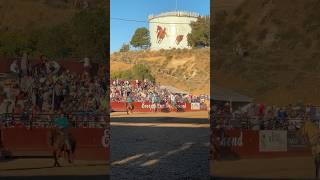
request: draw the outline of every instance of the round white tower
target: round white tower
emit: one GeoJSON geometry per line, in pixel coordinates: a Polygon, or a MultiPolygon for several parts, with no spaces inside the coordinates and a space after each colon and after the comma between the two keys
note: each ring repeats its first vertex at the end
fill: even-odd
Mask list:
{"type": "Polygon", "coordinates": [[[191,31],[190,23],[197,20],[200,14],[189,12],[173,11],[175,12],[170,12],[162,13],[158,15],[151,15],[148,17],[149,23],[150,38],[151,46],[151,50],[169,49],[176,48],[189,48],[187,40],[187,36],[191,31]]]}

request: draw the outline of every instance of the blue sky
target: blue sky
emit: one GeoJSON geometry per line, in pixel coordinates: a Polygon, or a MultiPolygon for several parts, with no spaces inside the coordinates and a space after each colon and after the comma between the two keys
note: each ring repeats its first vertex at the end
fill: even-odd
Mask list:
{"type": "MultiPolygon", "coordinates": [[[[140,27],[144,27],[148,28],[148,22],[130,22],[124,21],[114,20],[111,18],[131,19],[141,21],[147,21],[148,15],[153,14],[155,15],[161,13],[161,12],[174,11],[176,7],[176,0],[111,0],[110,3],[110,49],[111,53],[118,51],[121,47],[123,43],[129,43],[130,40],[136,29],[140,27]]],[[[210,15],[210,0],[177,0],[178,4],[177,9],[183,11],[187,11],[196,12],[202,15],[210,15]]]]}

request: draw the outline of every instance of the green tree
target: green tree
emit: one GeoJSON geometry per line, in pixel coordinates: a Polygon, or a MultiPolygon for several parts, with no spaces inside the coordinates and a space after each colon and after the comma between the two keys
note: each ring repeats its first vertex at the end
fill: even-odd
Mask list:
{"type": "Polygon", "coordinates": [[[89,9],[83,10],[76,14],[72,21],[72,44],[74,44],[73,51],[77,57],[82,57],[87,56],[93,59],[104,59],[107,57],[106,50],[107,37],[106,28],[107,30],[106,21],[106,8],[102,8],[95,9],[89,9]]]}
{"type": "Polygon", "coordinates": [[[150,37],[149,30],[143,27],[137,29],[136,30],[130,42],[130,44],[134,47],[144,49],[150,48],[149,47],[151,43],[150,42],[150,37]]]}
{"type": "Polygon", "coordinates": [[[123,44],[120,50],[120,52],[128,52],[130,49],[130,45],[128,44],[123,44]]]}
{"type": "Polygon", "coordinates": [[[44,54],[51,58],[65,58],[69,57],[82,58],[86,56],[93,60],[98,59],[98,60],[107,59],[106,45],[107,41],[106,24],[106,6],[102,5],[106,1],[100,0],[95,0],[96,2],[101,1],[101,6],[98,6],[75,12],[75,13],[71,19],[63,23],[44,26],[33,26],[22,32],[12,29],[0,29],[0,56],[19,56],[23,52],[27,52],[32,57],[39,57],[39,55],[44,54]]]}
{"type": "Polygon", "coordinates": [[[192,47],[203,46],[209,46],[210,44],[210,17],[208,16],[198,17],[197,21],[191,23],[190,25],[192,29],[191,33],[190,33],[187,35],[188,45],[192,47]]]}
{"type": "Polygon", "coordinates": [[[155,80],[155,79],[151,73],[150,68],[148,66],[141,64],[137,64],[132,67],[132,72],[134,79],[142,80],[147,79],[154,82],[155,80]]]}
{"type": "Polygon", "coordinates": [[[69,56],[71,52],[72,46],[71,48],[72,45],[69,38],[71,36],[70,27],[66,25],[62,24],[61,25],[57,25],[53,27],[48,28],[44,28],[40,30],[33,32],[39,36],[37,37],[34,35],[32,36],[34,41],[36,41],[37,54],[44,54],[49,57],[52,58],[65,58],[69,56]]]}

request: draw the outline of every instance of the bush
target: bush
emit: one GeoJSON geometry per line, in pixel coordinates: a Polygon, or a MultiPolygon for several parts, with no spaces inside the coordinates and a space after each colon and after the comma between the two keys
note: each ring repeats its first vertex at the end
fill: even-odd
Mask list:
{"type": "Polygon", "coordinates": [[[120,52],[127,52],[131,49],[130,48],[129,44],[123,44],[120,50],[120,52]]]}
{"type": "Polygon", "coordinates": [[[111,79],[118,79],[135,80],[142,80],[147,79],[153,82],[155,82],[155,78],[154,77],[149,69],[149,67],[143,64],[136,64],[138,65],[134,65],[131,69],[124,71],[116,72],[111,74],[111,79]]]}

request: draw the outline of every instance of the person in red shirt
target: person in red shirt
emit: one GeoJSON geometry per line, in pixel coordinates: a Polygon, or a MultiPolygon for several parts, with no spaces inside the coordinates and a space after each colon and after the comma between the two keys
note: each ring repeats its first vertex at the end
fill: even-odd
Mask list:
{"type": "Polygon", "coordinates": [[[261,104],[259,106],[259,115],[262,115],[260,116],[264,115],[264,106],[265,105],[261,104]]]}

